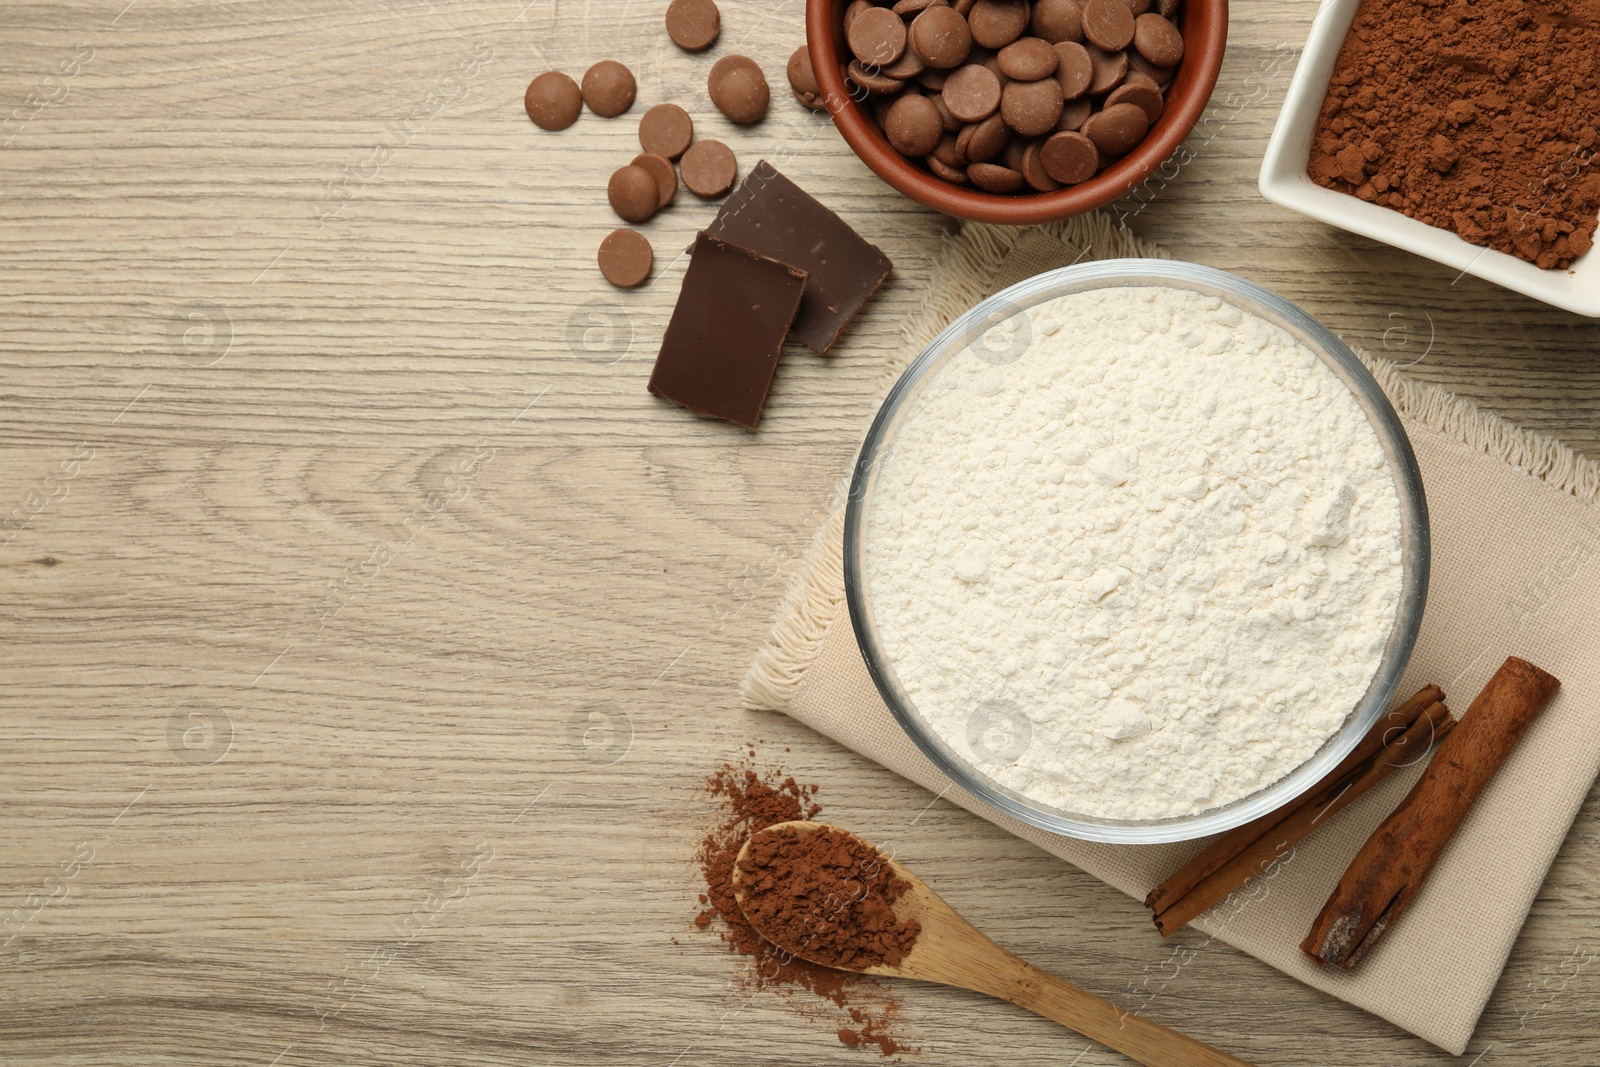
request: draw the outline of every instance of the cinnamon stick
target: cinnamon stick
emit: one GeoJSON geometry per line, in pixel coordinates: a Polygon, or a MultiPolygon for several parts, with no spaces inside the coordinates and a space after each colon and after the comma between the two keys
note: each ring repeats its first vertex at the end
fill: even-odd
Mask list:
{"type": "Polygon", "coordinates": [[[1442,702],[1435,701],[1398,737],[1343,777],[1331,776],[1307,794],[1308,799],[1291,807],[1288,815],[1155,916],[1155,924],[1163,936],[1168,936],[1222,901],[1256,875],[1266,872],[1310,833],[1400,767],[1410,763],[1433,742],[1449,733],[1456,723],[1442,702]]]}
{"type": "MultiPolygon", "coordinates": [[[[1430,705],[1443,702],[1443,693],[1437,685],[1429,685],[1384,715],[1347,757],[1308,793],[1277,810],[1220,835],[1205,849],[1147,895],[1145,903],[1157,917],[1157,927],[1163,927],[1160,915],[1289,817],[1305,807],[1326,802],[1326,794],[1364,767],[1384,748],[1388,740],[1401,736],[1430,705]]],[[[1185,923],[1162,929],[1164,936],[1185,923]]],[[[1244,882],[1242,878],[1229,891],[1244,882]]],[[[1228,894],[1222,893],[1213,904],[1228,894]]]]}
{"type": "Polygon", "coordinates": [[[1520,658],[1509,657],[1471,704],[1461,722],[1442,743],[1417,784],[1356,855],[1316,919],[1301,949],[1319,965],[1333,963],[1352,969],[1411,902],[1478,795],[1535,716],[1545,706],[1560,684],[1556,678],[1520,658]]]}

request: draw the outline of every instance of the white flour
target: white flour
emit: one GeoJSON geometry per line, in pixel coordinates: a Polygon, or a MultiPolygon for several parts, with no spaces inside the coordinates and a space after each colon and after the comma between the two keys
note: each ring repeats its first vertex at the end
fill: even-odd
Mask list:
{"type": "Polygon", "coordinates": [[[1311,756],[1346,719],[1374,676],[1398,606],[1401,585],[1400,502],[1376,433],[1349,391],[1313,353],[1281,329],[1214,298],[1175,289],[1129,287],[1061,297],[991,331],[985,359],[968,349],[944,366],[904,418],[880,470],[868,515],[867,585],[884,652],[916,710],[946,742],[1010,789],[1068,812],[1135,821],[1184,815],[1231,802],[1276,781],[1311,756]]]}

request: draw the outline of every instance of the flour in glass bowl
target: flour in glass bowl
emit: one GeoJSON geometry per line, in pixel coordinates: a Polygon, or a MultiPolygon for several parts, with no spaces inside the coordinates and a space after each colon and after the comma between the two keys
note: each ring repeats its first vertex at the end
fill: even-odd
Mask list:
{"type": "Polygon", "coordinates": [[[1373,681],[1397,613],[1402,583],[1400,501],[1377,433],[1349,390],[1316,355],[1288,332],[1215,297],[1167,287],[1120,287],[1057,297],[1011,320],[1020,357],[1005,363],[964,350],[935,372],[905,413],[882,457],[866,519],[866,583],[880,645],[914,710],[939,737],[1001,785],[1061,811],[1101,818],[1147,820],[1189,815],[1242,798],[1280,779],[1311,756],[1343,723],[1373,681]]]}

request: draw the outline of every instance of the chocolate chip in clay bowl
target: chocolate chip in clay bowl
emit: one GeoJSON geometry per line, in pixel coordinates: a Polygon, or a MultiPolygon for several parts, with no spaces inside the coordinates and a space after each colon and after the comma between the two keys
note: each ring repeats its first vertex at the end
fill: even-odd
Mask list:
{"type": "MultiPolygon", "coordinates": [[[[1045,192],[1023,182],[1011,192],[991,192],[982,187],[1013,189],[1010,176],[984,172],[984,183],[969,181],[961,170],[939,161],[940,178],[926,160],[909,158],[896,150],[874,116],[874,97],[848,84],[844,69],[853,62],[860,65],[842,25],[851,0],[806,0],[807,46],[821,99],[848,145],[876,175],[902,194],[927,207],[958,218],[999,224],[1032,225],[1080,215],[1111,203],[1135,189],[1178,149],[1200,118],[1216,84],[1227,40],[1228,0],[1183,0],[1177,14],[1183,52],[1157,116],[1137,145],[1085,181],[1045,192]]],[[[906,53],[918,54],[919,36],[925,51],[934,43],[951,45],[925,74],[935,77],[942,63],[952,75],[979,43],[950,39],[951,33],[964,38],[967,25],[955,26],[950,4],[933,4],[909,15],[906,53]]],[[[1014,5],[989,0],[979,20],[980,33],[1003,48],[1013,42],[1014,5]]],[[[1018,32],[1045,31],[1049,36],[1073,36],[1072,13],[1064,4],[1047,5],[1040,24],[1018,32]]],[[[1165,59],[1173,43],[1147,29],[1144,44],[1165,59]]],[[[1060,121],[1082,122],[1082,98],[1068,100],[1060,121]]],[[[1123,20],[1107,17],[1108,30],[1118,35],[1128,29],[1123,20]]],[[[1059,68],[1049,76],[1070,81],[1082,71],[1064,72],[1059,68]]],[[[1141,56],[1136,62],[1122,62],[1125,70],[1148,64],[1141,56]]],[[[1137,18],[1130,47],[1138,48],[1137,18]]],[[[1026,102],[1053,108],[1053,100],[1030,101],[1026,102]]],[[[898,38],[893,36],[883,47],[892,51],[898,38]]],[[[980,109],[988,100],[967,100],[980,109]]],[[[1117,87],[1101,85],[1102,94],[1117,87]]]]}
{"type": "MultiPolygon", "coordinates": [[[[1193,840],[1250,822],[1312,789],[1371,730],[1396,690],[1420,629],[1430,570],[1427,508],[1415,456],[1393,406],[1358,358],[1322,324],[1269,290],[1229,273],[1184,262],[1130,259],[1057,268],[1016,284],[969,309],[923,349],[888,394],[858,453],[843,525],[844,596],[859,649],[877,690],[906,736],[955,783],[1007,815],[1060,836],[1130,844],[1193,840]]],[[[1025,171],[1051,162],[1023,155],[1025,171]]]]}

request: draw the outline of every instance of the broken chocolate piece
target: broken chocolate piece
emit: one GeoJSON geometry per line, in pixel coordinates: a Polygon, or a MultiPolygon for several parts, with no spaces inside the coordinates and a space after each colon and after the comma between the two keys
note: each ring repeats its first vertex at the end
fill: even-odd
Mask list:
{"type": "Polygon", "coordinates": [[[667,327],[648,387],[651,393],[675,402],[697,414],[727,420],[753,429],[757,427],[785,339],[807,283],[806,271],[702,232],[696,238],[675,309],[667,327]]]}
{"type": "Polygon", "coordinates": [[[720,208],[707,233],[807,272],[807,279],[800,309],[790,330],[795,339],[824,355],[893,268],[889,260],[836,215],[762,160],[720,208]]]}

